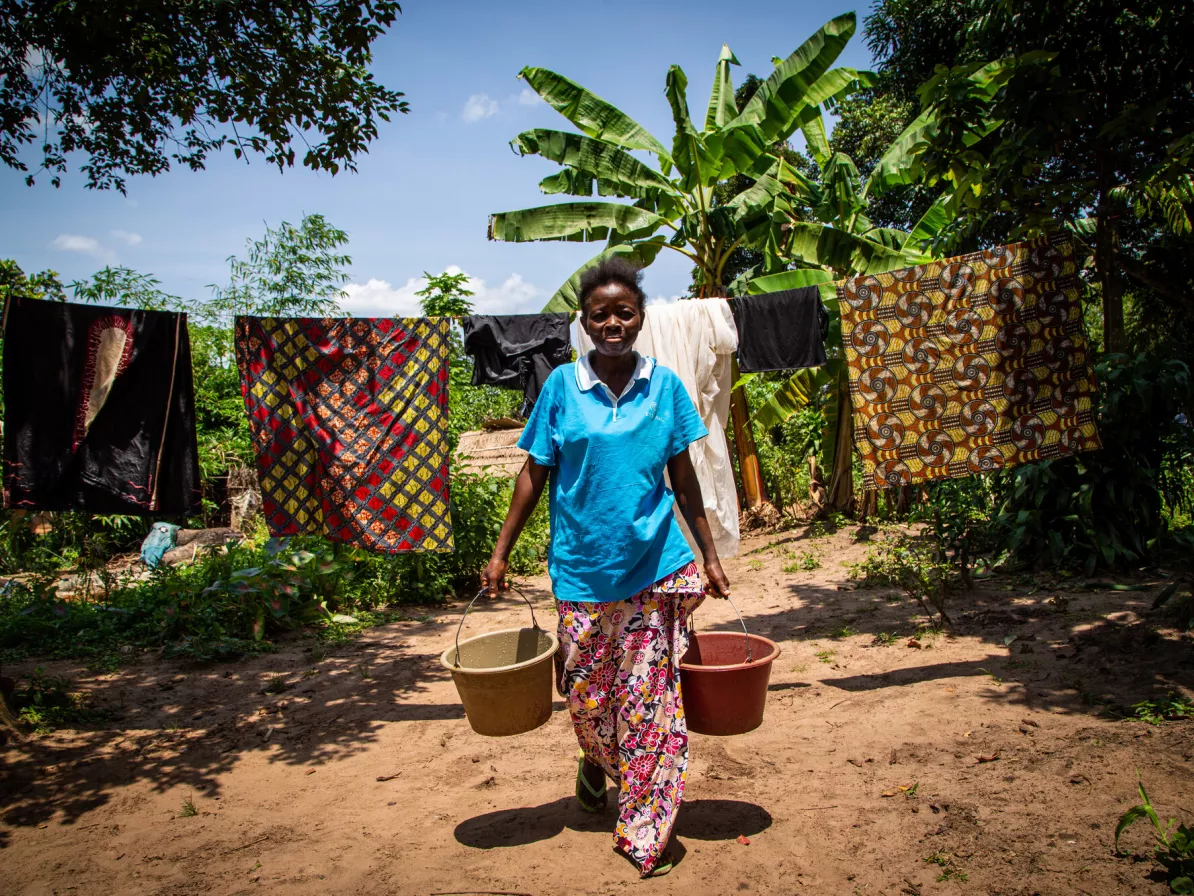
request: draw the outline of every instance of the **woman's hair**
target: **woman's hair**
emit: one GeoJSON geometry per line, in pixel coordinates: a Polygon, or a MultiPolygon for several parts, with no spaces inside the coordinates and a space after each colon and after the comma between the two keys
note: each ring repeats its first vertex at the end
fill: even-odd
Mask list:
{"type": "Polygon", "coordinates": [[[582,315],[587,313],[587,302],[593,292],[599,288],[612,284],[622,285],[635,295],[640,312],[644,310],[646,296],[641,286],[643,274],[640,268],[623,258],[615,256],[607,259],[587,270],[581,276],[578,293],[579,304],[582,315]]]}

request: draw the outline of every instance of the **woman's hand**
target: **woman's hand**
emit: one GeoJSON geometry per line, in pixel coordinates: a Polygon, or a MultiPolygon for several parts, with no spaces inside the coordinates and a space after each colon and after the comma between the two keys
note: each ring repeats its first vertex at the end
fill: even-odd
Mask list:
{"type": "Polygon", "coordinates": [[[481,582],[490,598],[495,598],[499,596],[499,592],[510,589],[506,577],[508,562],[499,556],[492,556],[481,576],[481,582]]]}
{"type": "Polygon", "coordinates": [[[705,566],[705,593],[715,598],[728,598],[730,594],[730,583],[721,566],[719,559],[714,558],[706,561],[705,566]]]}

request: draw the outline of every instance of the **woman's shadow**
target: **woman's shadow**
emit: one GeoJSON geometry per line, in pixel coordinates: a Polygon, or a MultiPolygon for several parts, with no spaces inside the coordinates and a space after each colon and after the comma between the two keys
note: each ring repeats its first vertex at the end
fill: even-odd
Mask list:
{"type": "MultiPolygon", "coordinates": [[[[617,815],[612,807],[603,813],[590,815],[579,809],[574,798],[565,797],[539,806],[504,809],[466,819],[455,828],[454,834],[457,841],[466,846],[483,849],[522,846],[554,837],[566,829],[585,832],[612,831],[617,815]]],[[[707,799],[683,802],[674,833],[679,838],[703,840],[729,840],[741,835],[755,835],[771,826],[772,818],[766,810],[755,804],[736,800],[707,799]]]]}

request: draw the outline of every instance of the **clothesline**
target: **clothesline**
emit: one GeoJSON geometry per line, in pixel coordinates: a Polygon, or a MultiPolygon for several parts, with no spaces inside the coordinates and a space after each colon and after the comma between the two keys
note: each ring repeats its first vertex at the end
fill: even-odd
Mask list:
{"type": "MultiPolygon", "coordinates": [[[[449,335],[452,322],[461,322],[474,364],[473,382],[523,390],[525,416],[551,372],[571,360],[573,312],[516,315],[456,315],[431,318],[236,318],[237,362],[271,534],[316,533],[381,551],[452,550],[447,440],[449,335]]],[[[854,420],[851,436],[862,459],[867,489],[975,474],[1099,447],[1073,249],[1066,238],[1043,238],[886,273],[849,278],[836,284],[854,420]]],[[[4,484],[6,506],[103,513],[192,515],[201,506],[192,378],[185,314],[15,299],[6,303],[4,484]]],[[[711,435],[689,448],[720,554],[730,557],[737,547],[737,506],[726,429],[734,354],[743,373],[824,365],[827,317],[818,286],[767,295],[650,305],[637,348],[678,373],[711,435]]],[[[585,333],[577,332],[577,349],[590,349],[585,333]]]]}

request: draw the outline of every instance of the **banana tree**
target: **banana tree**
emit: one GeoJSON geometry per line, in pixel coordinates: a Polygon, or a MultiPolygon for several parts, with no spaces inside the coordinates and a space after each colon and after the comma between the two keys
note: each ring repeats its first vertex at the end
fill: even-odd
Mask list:
{"type": "MultiPolygon", "coordinates": [[[[830,20],[789,56],[784,58],[741,111],[736,108],[730,66],[739,64],[728,46],[722,48],[702,128],[692,122],[687,99],[687,77],[677,65],[668,70],[665,90],[676,129],[669,148],[615,106],[559,74],[541,68],[526,68],[519,74],[535,92],[576,127],[579,133],[534,128],[517,136],[510,146],[521,155],[539,155],[561,165],[561,170],[540,182],[540,190],[549,195],[620,198],[630,202],[594,201],[567,202],[491,215],[488,238],[507,241],[565,241],[604,242],[605,246],[558,289],[544,310],[575,310],[580,276],[590,267],[611,256],[622,255],[646,266],[664,249],[685,255],[697,268],[698,298],[722,295],[722,275],[728,259],[737,247],[766,248],[775,224],[776,203],[801,177],[773,149],[801,129],[809,141],[824,139],[821,106],[875,81],[871,73],[843,67],[830,68],[856,30],[856,17],[851,13],[830,20]],[[726,205],[714,205],[714,187],[721,181],[742,173],[756,184],[726,205]],[[654,168],[632,154],[636,150],[654,157],[654,168]]],[[[734,389],[731,406],[747,506],[765,501],[742,389],[734,389]]]]}
{"type": "Polygon", "coordinates": [[[731,292],[761,293],[818,284],[830,315],[829,362],[820,368],[797,371],[756,410],[752,420],[767,429],[809,406],[824,392],[824,424],[820,465],[829,472],[828,501],[830,509],[847,510],[852,502],[852,429],[847,376],[841,349],[840,315],[833,281],[849,276],[877,273],[929,261],[932,253],[943,254],[942,232],[949,219],[946,211],[952,196],[941,195],[909,232],[874,226],[865,214],[870,196],[887,187],[886,174],[906,145],[902,135],[884,157],[886,161],[864,182],[852,160],[841,152],[832,152],[826,140],[808,140],[808,148],[820,172],[819,180],[803,177],[787,183],[788,190],[771,202],[773,225],[768,232],[764,268],[797,264],[797,269],[761,275],[759,270],[746,271],[731,286],[731,292]]]}

